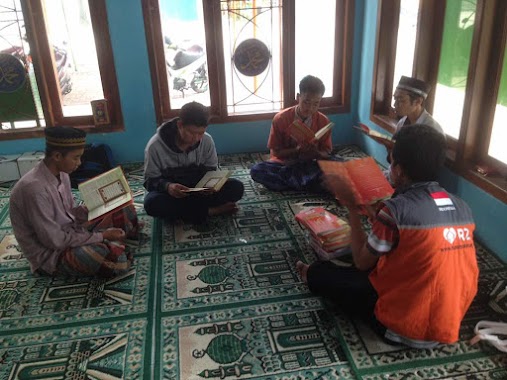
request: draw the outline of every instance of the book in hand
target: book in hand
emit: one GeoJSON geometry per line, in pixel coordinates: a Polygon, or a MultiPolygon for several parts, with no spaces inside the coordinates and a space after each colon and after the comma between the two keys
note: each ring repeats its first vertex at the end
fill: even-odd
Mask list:
{"type": "Polygon", "coordinates": [[[394,190],[389,183],[378,165],[373,158],[368,157],[343,162],[333,161],[318,161],[319,166],[324,174],[337,176],[339,181],[346,181],[353,193],[357,205],[369,205],[391,197],[394,192],[394,190]]]}
{"type": "Polygon", "coordinates": [[[218,192],[226,182],[231,174],[231,171],[227,170],[216,170],[214,171],[210,171],[206,172],[199,182],[197,183],[195,187],[186,189],[184,192],[199,192],[210,191],[210,190],[218,192]]]}
{"type": "Polygon", "coordinates": [[[392,136],[385,134],[379,132],[372,129],[365,125],[360,123],[359,126],[353,126],[353,128],[360,130],[360,131],[368,136],[381,141],[379,142],[387,144],[391,146],[394,142],[392,136]]]}
{"type": "Polygon", "coordinates": [[[335,124],[331,122],[316,132],[314,133],[312,130],[299,120],[295,120],[290,127],[290,133],[291,137],[299,143],[306,143],[315,140],[319,140],[329,132],[335,124]]]}
{"type": "Polygon", "coordinates": [[[128,183],[120,166],[119,166],[77,185],[84,203],[88,210],[88,220],[90,221],[98,218],[112,211],[123,208],[133,202],[133,198],[128,183]]]}

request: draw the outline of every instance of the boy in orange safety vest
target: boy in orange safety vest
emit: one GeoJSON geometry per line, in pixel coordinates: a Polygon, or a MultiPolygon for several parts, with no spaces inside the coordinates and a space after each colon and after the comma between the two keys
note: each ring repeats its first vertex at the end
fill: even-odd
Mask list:
{"type": "Polygon", "coordinates": [[[342,182],[327,178],[328,187],[348,209],[352,236],[351,248],[355,268],[339,268],[330,262],[316,262],[309,266],[301,262],[297,263],[298,272],[311,291],[333,300],[345,311],[367,319],[378,334],[390,342],[400,343],[416,348],[431,348],[441,343],[451,343],[458,340],[460,324],[477,291],[478,277],[478,268],[473,238],[475,226],[470,208],[464,201],[446,191],[435,180],[445,158],[445,137],[433,128],[425,125],[415,125],[400,130],[393,148],[390,174],[396,191],[392,198],[381,203],[374,219],[371,233],[367,236],[362,227],[351,190],[342,182]]]}

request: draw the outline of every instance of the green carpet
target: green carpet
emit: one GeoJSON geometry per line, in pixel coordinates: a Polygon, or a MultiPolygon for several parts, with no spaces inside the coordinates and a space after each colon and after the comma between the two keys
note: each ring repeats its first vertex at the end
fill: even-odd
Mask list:
{"type": "MultiPolygon", "coordinates": [[[[13,238],[8,212],[9,196],[13,183],[0,184],[0,379],[109,379],[268,379],[272,380],[343,379],[507,379],[507,356],[483,343],[473,346],[467,344],[476,322],[483,319],[506,320],[507,298],[501,294],[507,284],[507,267],[494,255],[481,247],[478,252],[481,273],[479,293],[463,324],[460,342],[430,350],[415,350],[385,345],[365,326],[348,318],[321,299],[311,294],[295,272],[296,260],[312,263],[317,258],[308,246],[304,232],[294,218],[295,213],[307,206],[322,206],[342,216],[347,214],[331,197],[290,192],[274,193],[253,182],[249,175],[249,167],[266,157],[260,152],[220,156],[221,167],[234,170],[234,176],[245,184],[245,195],[240,204],[240,211],[232,217],[214,217],[204,226],[165,224],[146,215],[142,206],[144,194],[141,164],[124,165],[134,195],[139,215],[144,225],[141,244],[131,247],[136,258],[134,268],[123,276],[108,280],[34,277],[13,238]]],[[[350,157],[364,156],[356,147],[339,148],[338,153],[350,157]]],[[[350,266],[350,257],[345,257],[337,264],[350,266]]]]}

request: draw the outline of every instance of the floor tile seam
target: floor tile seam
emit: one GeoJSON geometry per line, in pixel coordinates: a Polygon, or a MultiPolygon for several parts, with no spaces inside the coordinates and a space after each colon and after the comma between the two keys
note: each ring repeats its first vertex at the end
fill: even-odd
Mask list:
{"type": "Polygon", "coordinates": [[[190,312],[189,309],[184,309],[172,311],[161,311],[161,318],[189,315],[199,314],[204,312],[213,311],[211,312],[226,310],[247,306],[247,307],[263,305],[267,305],[275,303],[280,303],[286,301],[297,301],[312,298],[316,296],[308,292],[295,295],[291,295],[276,297],[268,299],[261,299],[253,301],[239,301],[225,304],[205,306],[193,309],[190,312]]]}

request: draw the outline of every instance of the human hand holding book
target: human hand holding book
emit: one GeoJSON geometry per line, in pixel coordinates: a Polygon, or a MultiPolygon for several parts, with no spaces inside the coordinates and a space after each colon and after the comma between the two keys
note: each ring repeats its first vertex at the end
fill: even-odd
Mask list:
{"type": "Polygon", "coordinates": [[[385,146],[386,146],[386,148],[390,149],[394,146],[394,142],[392,138],[392,136],[378,132],[359,122],[359,126],[353,126],[353,128],[357,129],[375,141],[385,146]]]}
{"type": "Polygon", "coordinates": [[[300,146],[314,145],[321,139],[328,134],[333,127],[334,127],[334,123],[331,122],[316,132],[314,133],[312,130],[299,120],[294,120],[290,127],[290,135],[300,146]]]}
{"type": "Polygon", "coordinates": [[[330,161],[317,161],[324,175],[325,179],[325,183],[330,191],[336,196],[343,205],[352,207],[355,205],[363,206],[375,204],[379,201],[390,197],[394,191],[377,164],[371,157],[365,157],[344,162],[330,161]]]}
{"type": "Polygon", "coordinates": [[[179,189],[183,193],[188,193],[195,192],[199,193],[208,194],[220,191],[222,187],[227,181],[227,180],[232,173],[228,170],[216,170],[206,172],[199,182],[192,188],[185,187],[184,189],[179,189]]]}
{"type": "Polygon", "coordinates": [[[78,187],[85,205],[88,210],[88,221],[93,220],[117,209],[125,207],[133,202],[132,194],[127,181],[120,166],[119,166],[108,171],[86,181],[81,183],[78,187]]]}
{"type": "Polygon", "coordinates": [[[169,183],[167,186],[167,191],[169,195],[175,198],[183,198],[188,196],[188,187],[178,183],[169,183]]]}

